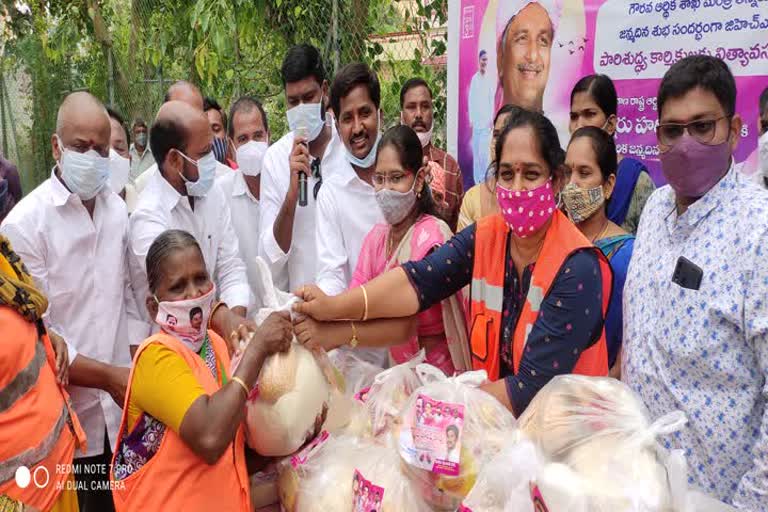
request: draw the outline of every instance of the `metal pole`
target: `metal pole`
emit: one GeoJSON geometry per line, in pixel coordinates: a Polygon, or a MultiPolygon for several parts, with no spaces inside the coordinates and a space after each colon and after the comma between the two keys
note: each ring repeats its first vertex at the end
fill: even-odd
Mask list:
{"type": "Polygon", "coordinates": [[[108,47],[107,51],[108,69],[109,78],[108,76],[108,83],[109,103],[110,107],[114,108],[114,77],[113,62],[112,51],[108,47]]]}
{"type": "Polygon", "coordinates": [[[338,34],[338,0],[333,0],[332,5],[332,35],[333,57],[333,64],[334,76],[338,71],[340,60],[339,43],[338,34]]]}

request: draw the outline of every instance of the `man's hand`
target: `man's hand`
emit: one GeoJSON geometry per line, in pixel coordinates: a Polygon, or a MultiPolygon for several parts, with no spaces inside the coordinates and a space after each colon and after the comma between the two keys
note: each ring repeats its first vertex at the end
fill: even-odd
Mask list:
{"type": "Polygon", "coordinates": [[[108,392],[119,407],[123,408],[131,369],[127,368],[114,366],[110,368],[108,379],[105,390],[108,392]]]}
{"type": "Polygon", "coordinates": [[[306,137],[294,137],[293,146],[289,159],[290,177],[290,183],[288,192],[286,198],[295,203],[298,199],[299,185],[299,173],[303,172],[306,176],[310,176],[311,172],[310,167],[310,155],[306,137]]]}
{"type": "Polygon", "coordinates": [[[57,334],[50,330],[49,329],[48,333],[56,359],[56,364],[57,380],[62,386],[67,386],[69,382],[69,370],[68,349],[64,340],[57,334]]]}

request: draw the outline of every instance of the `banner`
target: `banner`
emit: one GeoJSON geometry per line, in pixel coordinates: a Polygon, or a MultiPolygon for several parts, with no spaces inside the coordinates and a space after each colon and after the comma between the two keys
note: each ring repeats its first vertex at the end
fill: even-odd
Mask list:
{"type": "Polygon", "coordinates": [[[561,145],[566,148],[569,138],[570,94],[573,86],[583,76],[596,73],[606,74],[614,80],[619,99],[616,141],[619,154],[643,160],[657,185],[663,183],[659,161],[655,130],[658,123],[656,97],[660,80],[672,64],[685,56],[699,54],[717,56],[726,62],[735,76],[738,90],[737,110],[744,122],[735,159],[749,175],[757,168],[757,123],[759,94],[768,86],[768,0],[674,0],[635,2],[628,0],[452,0],[460,4],[458,19],[451,20],[451,30],[458,31],[457,44],[448,47],[459,55],[449,55],[449,74],[455,78],[459,101],[448,104],[459,111],[449,112],[449,118],[458,124],[449,147],[455,148],[467,188],[484,178],[490,161],[490,142],[494,113],[505,101],[523,105],[539,105],[559,130],[561,145]]]}

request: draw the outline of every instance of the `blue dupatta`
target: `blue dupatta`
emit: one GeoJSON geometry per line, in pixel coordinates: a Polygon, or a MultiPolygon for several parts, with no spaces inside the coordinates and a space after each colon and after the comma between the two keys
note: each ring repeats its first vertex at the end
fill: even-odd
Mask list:
{"type": "Polygon", "coordinates": [[[606,213],[609,220],[620,226],[624,224],[630,205],[639,176],[643,172],[648,172],[643,163],[633,158],[623,158],[623,160],[619,163],[617,171],[616,182],[613,193],[607,205],[606,213]]]}

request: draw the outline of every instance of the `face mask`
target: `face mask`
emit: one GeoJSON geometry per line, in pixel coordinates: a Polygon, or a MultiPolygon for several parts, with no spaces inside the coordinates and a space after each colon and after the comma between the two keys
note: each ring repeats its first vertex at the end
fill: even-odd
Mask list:
{"type": "Polygon", "coordinates": [[[356,157],[347,149],[346,153],[348,161],[353,165],[361,169],[367,169],[372,167],[376,160],[378,146],[383,134],[379,130],[381,123],[381,116],[379,111],[377,122],[377,137],[368,154],[362,159],[356,157]]]}
{"type": "Polygon", "coordinates": [[[699,198],[706,194],[721,179],[728,167],[728,162],[731,155],[731,149],[728,140],[718,145],[708,145],[700,143],[686,133],[669,151],[659,154],[663,172],[668,182],[677,195],[688,198],[699,198]]]}
{"type": "Polygon", "coordinates": [[[155,300],[158,304],[158,310],[155,320],[163,331],[177,338],[186,346],[195,352],[199,351],[206,337],[207,327],[213,302],[215,298],[215,285],[210,291],[199,297],[186,300],[160,302],[155,296],[155,300]]]}
{"type": "Polygon", "coordinates": [[[411,188],[408,192],[401,192],[394,190],[384,188],[376,192],[375,196],[380,209],[387,223],[391,225],[396,225],[403,221],[413,209],[416,203],[417,198],[414,190],[416,182],[415,178],[411,188]]]}
{"type": "Polygon", "coordinates": [[[135,142],[140,146],[146,148],[147,138],[147,133],[145,132],[139,132],[135,137],[135,142]]]}
{"type": "Polygon", "coordinates": [[[268,148],[268,143],[260,141],[250,141],[245,144],[237,148],[236,153],[237,162],[240,169],[244,175],[253,176],[258,176],[261,172],[264,156],[268,148]]]}
{"type": "Polygon", "coordinates": [[[226,140],[222,138],[214,137],[212,147],[213,145],[213,152],[215,159],[221,163],[225,163],[227,150],[226,140]]]}
{"type": "Polygon", "coordinates": [[[110,155],[109,159],[110,165],[110,173],[109,180],[111,188],[114,192],[119,194],[125,187],[129,179],[130,167],[130,163],[129,159],[123,157],[118,153],[114,149],[110,148],[110,155]]]}
{"type": "Polygon", "coordinates": [[[521,238],[525,238],[539,231],[552,216],[556,208],[553,195],[551,181],[547,182],[533,190],[511,191],[497,184],[496,190],[497,198],[503,217],[515,235],[521,238]]]}
{"type": "Polygon", "coordinates": [[[60,138],[56,136],[61,153],[59,164],[61,178],[72,193],[76,194],[84,201],[88,201],[96,196],[106,184],[109,178],[110,164],[110,158],[100,156],[95,150],[90,150],[84,153],[80,153],[65,148],[60,138]]]}
{"type": "Polygon", "coordinates": [[[191,183],[180,171],[179,173],[184,181],[188,195],[194,197],[202,197],[206,195],[213,185],[215,177],[216,165],[216,160],[212,152],[210,152],[197,161],[192,160],[181,152],[177,150],[185,159],[197,167],[199,176],[197,181],[191,183]]]}
{"type": "Polygon", "coordinates": [[[768,132],[766,132],[758,139],[759,161],[760,168],[762,175],[768,177],[768,132]]]}
{"type": "Polygon", "coordinates": [[[288,110],[286,113],[289,128],[296,136],[305,136],[309,142],[314,141],[319,135],[326,124],[322,117],[322,111],[323,99],[318,103],[302,103],[288,110]]]}
{"type": "Polygon", "coordinates": [[[583,189],[573,183],[569,183],[562,191],[561,196],[569,215],[574,223],[580,223],[591,217],[605,202],[605,198],[602,185],[589,189],[583,189]]]}
{"type": "MultiPolygon", "coordinates": [[[[432,139],[433,133],[433,122],[432,125],[428,131],[424,132],[419,132],[414,130],[416,134],[420,141],[422,148],[424,148],[429,145],[432,139]]],[[[405,124],[403,121],[403,116],[401,112],[401,124],[405,124]]]]}

